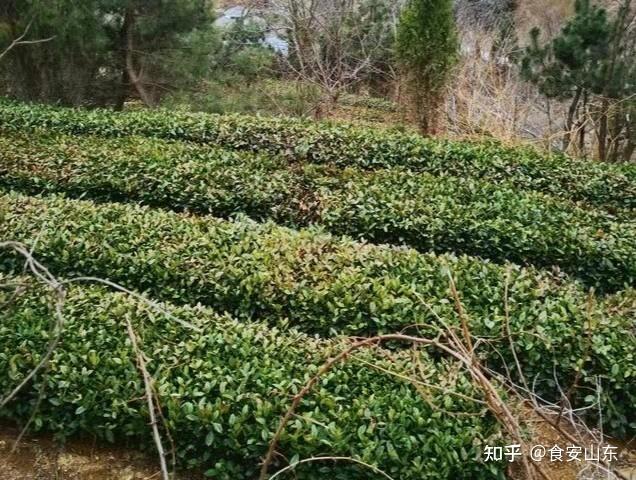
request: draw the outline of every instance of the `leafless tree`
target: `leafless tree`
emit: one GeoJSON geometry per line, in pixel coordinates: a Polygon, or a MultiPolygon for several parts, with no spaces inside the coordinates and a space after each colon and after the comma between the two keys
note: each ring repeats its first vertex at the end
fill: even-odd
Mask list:
{"type": "MultiPolygon", "coordinates": [[[[319,118],[329,113],[334,107],[342,93],[373,71],[375,58],[386,48],[386,35],[392,32],[391,18],[397,18],[397,15],[390,15],[378,28],[369,28],[371,22],[365,21],[365,14],[369,15],[370,10],[363,7],[371,5],[363,0],[272,0],[272,8],[280,28],[284,32],[290,43],[290,54],[284,60],[286,68],[299,81],[313,85],[321,91],[321,100],[315,111],[315,116],[319,118]]],[[[400,2],[392,2],[385,5],[395,10],[399,9],[400,2]]]]}

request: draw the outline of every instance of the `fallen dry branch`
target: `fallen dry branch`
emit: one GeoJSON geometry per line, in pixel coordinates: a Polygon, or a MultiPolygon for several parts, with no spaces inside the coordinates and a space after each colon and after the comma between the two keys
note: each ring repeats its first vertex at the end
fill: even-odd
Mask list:
{"type": "MultiPolygon", "coordinates": [[[[8,241],[0,243],[0,248],[10,248],[25,258],[25,268],[48,287],[55,292],[55,322],[52,338],[42,359],[6,397],[0,400],[0,410],[9,403],[34,377],[37,373],[46,368],[62,336],[64,323],[63,308],[66,295],[64,285],[76,282],[93,282],[103,284],[133,296],[143,301],[150,307],[158,310],[169,318],[188,328],[200,330],[187,322],[175,318],[154,302],[147,300],[142,296],[110,281],[93,277],[79,277],[60,281],[56,278],[39,262],[33,256],[32,251],[19,242],[8,241]]],[[[163,446],[158,426],[157,412],[161,410],[153,387],[154,381],[147,368],[147,361],[139,344],[139,340],[128,317],[126,321],[127,331],[135,354],[137,365],[144,383],[145,397],[148,407],[153,438],[159,457],[162,480],[169,480],[170,476],[166,462],[166,452],[163,446]]],[[[31,423],[30,419],[19,435],[13,449],[17,446],[31,423]]],[[[43,392],[40,392],[40,397],[36,405],[40,403],[43,392]]]]}
{"type": "MultiPolygon", "coordinates": [[[[440,340],[401,334],[392,334],[363,339],[356,339],[339,353],[326,361],[293,398],[289,408],[283,416],[273,437],[262,463],[259,480],[270,480],[285,472],[292,470],[299,464],[328,459],[330,457],[316,457],[294,462],[268,477],[268,471],[276,454],[279,441],[288,423],[293,417],[302,400],[313,388],[320,378],[341,362],[347,361],[357,349],[376,348],[387,342],[401,342],[438,349],[459,361],[470,374],[484,396],[487,407],[502,426],[509,437],[521,447],[522,454],[520,458],[524,479],[529,480],[541,479],[549,480],[553,478],[536,462],[531,460],[529,444],[522,435],[522,420],[514,414],[511,406],[531,405],[534,412],[573,445],[582,447],[585,442],[570,433],[557,422],[552,421],[546,412],[547,408],[544,403],[539,403],[537,395],[528,395],[527,382],[522,373],[521,366],[515,352],[514,357],[525,389],[516,387],[512,381],[489,369],[481,364],[474,353],[480,341],[474,343],[470,332],[468,320],[452,276],[449,272],[449,288],[458,313],[463,340],[440,319],[440,324],[444,325],[447,342],[440,340]],[[512,395],[512,400],[505,401],[499,393],[502,386],[506,386],[512,395]]],[[[611,478],[628,479],[604,460],[599,460],[597,466],[611,478]]],[[[418,385],[418,379],[399,373],[384,371],[418,385]]],[[[508,284],[505,288],[505,310],[508,311],[508,284]]],[[[554,406],[559,409],[558,418],[564,414],[564,404],[554,406]]],[[[511,343],[509,320],[507,319],[506,332],[511,343]]],[[[345,460],[362,463],[350,458],[345,460]]],[[[577,424],[573,418],[572,423],[577,424]]],[[[363,466],[374,468],[370,465],[363,466]]]]}
{"type": "MultiPolygon", "coordinates": [[[[328,360],[294,397],[289,408],[282,418],[275,434],[271,441],[262,465],[259,480],[268,480],[268,470],[273,460],[280,438],[283,433],[288,422],[295,414],[297,408],[304,396],[308,394],[321,377],[357,350],[370,347],[376,347],[383,343],[395,341],[435,347],[441,350],[460,361],[469,371],[484,393],[489,409],[501,422],[511,436],[519,443],[523,444],[518,423],[506,404],[502,399],[492,383],[483,372],[479,363],[473,359],[471,351],[464,346],[457,348],[452,347],[435,340],[400,334],[390,334],[365,339],[357,341],[334,357],[328,360]]],[[[524,456],[523,460],[528,479],[536,478],[533,473],[529,463],[524,456]]],[[[535,469],[540,470],[539,466],[533,464],[535,469]]],[[[451,336],[457,338],[453,332],[451,336]]]]}
{"type": "Polygon", "coordinates": [[[170,476],[168,470],[166,462],[166,455],[163,446],[156,416],[155,408],[160,409],[159,405],[154,404],[156,403],[153,385],[154,382],[146,367],[146,360],[143,351],[139,348],[138,339],[129,318],[126,318],[127,331],[134,351],[136,356],[138,367],[143,377],[145,392],[145,397],[147,402],[153,436],[157,449],[159,455],[160,465],[163,480],[169,480],[170,476]]]}

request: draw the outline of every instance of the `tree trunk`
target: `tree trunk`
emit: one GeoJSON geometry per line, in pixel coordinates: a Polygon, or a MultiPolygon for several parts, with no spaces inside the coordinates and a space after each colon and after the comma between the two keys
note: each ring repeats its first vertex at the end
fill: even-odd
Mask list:
{"type": "Polygon", "coordinates": [[[151,95],[147,92],[139,75],[135,72],[134,59],[134,25],[136,20],[133,8],[129,7],[126,10],[123,29],[126,41],[125,56],[125,73],[133,86],[146,106],[151,107],[155,107],[155,102],[151,95]]]}
{"type": "Polygon", "coordinates": [[[125,13],[122,29],[119,38],[119,51],[120,55],[119,60],[119,68],[121,72],[120,77],[119,91],[116,97],[115,102],[114,109],[118,111],[123,110],[125,102],[129,95],[130,81],[127,70],[128,42],[128,33],[131,28],[130,23],[131,17],[125,13]]]}
{"type": "Polygon", "coordinates": [[[636,108],[629,108],[626,115],[627,119],[626,126],[626,138],[627,138],[625,146],[623,150],[623,162],[630,162],[636,148],[636,108]]]}
{"type": "Polygon", "coordinates": [[[578,107],[583,91],[582,87],[577,87],[574,97],[569,107],[566,122],[566,130],[563,141],[563,150],[566,151],[569,149],[571,143],[572,133],[574,126],[575,121],[575,117],[578,107]]]}
{"type": "Polygon", "coordinates": [[[636,149],[636,143],[634,143],[630,141],[628,141],[623,150],[623,154],[622,159],[624,163],[630,162],[634,153],[636,149]]]}
{"type": "Polygon", "coordinates": [[[605,161],[607,157],[607,148],[608,126],[608,106],[609,108],[608,100],[604,98],[602,102],[601,109],[601,113],[599,121],[598,142],[598,160],[605,161]]]}
{"type": "Polygon", "coordinates": [[[586,118],[588,102],[588,93],[586,90],[583,95],[583,115],[582,119],[580,114],[579,116],[580,120],[578,124],[579,146],[579,150],[578,155],[582,157],[587,157],[586,150],[586,118]]]}
{"type": "Polygon", "coordinates": [[[608,112],[609,134],[607,151],[606,155],[609,162],[616,163],[621,160],[621,150],[623,142],[626,141],[626,137],[621,138],[625,126],[623,122],[623,114],[619,105],[611,105],[611,111],[608,112]]]}

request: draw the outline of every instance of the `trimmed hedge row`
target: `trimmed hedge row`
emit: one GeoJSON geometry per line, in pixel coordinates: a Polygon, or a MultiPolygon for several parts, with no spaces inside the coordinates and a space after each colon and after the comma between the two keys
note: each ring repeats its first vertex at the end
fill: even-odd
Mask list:
{"type": "Polygon", "coordinates": [[[281,159],[258,157],[211,148],[197,148],[191,144],[130,137],[115,139],[89,137],[77,138],[39,134],[0,136],[0,184],[33,193],[60,192],[111,201],[139,200],[147,204],[226,217],[242,212],[257,220],[270,219],[294,228],[316,222],[335,234],[344,234],[381,243],[405,244],[421,251],[453,252],[483,257],[499,262],[507,261],[544,267],[557,266],[603,292],[617,290],[636,283],[636,223],[610,221],[602,213],[580,209],[572,204],[539,194],[523,192],[477,180],[417,173],[398,169],[363,172],[353,169],[325,171],[325,167],[305,166],[291,168],[281,159]]]}
{"type": "MultiPolygon", "coordinates": [[[[431,311],[450,321],[458,322],[449,292],[448,269],[452,272],[475,335],[494,339],[487,344],[503,353],[482,352],[494,369],[514,360],[505,336],[505,283],[509,275],[509,313],[512,332],[526,376],[536,381],[538,391],[548,397],[555,393],[554,372],[561,385],[569,385],[581,367],[581,380],[572,400],[578,406],[594,401],[588,394],[598,375],[603,385],[604,418],[609,429],[623,434],[635,420],[633,407],[636,403],[634,317],[628,310],[606,309],[602,301],[590,296],[577,285],[532,269],[498,265],[468,257],[438,256],[408,250],[367,245],[326,235],[314,230],[294,231],[273,225],[195,218],[134,206],[115,204],[98,205],[59,198],[40,199],[11,194],[0,197],[0,237],[34,243],[35,254],[56,273],[95,275],[150,292],[155,297],[179,303],[201,303],[244,320],[260,319],[286,325],[286,321],[308,332],[328,335],[334,333],[364,335],[380,332],[391,333],[416,324],[424,334],[437,333],[436,317],[431,311]]],[[[23,260],[4,251],[0,257],[0,268],[17,271],[23,267],[23,260]]]]}
{"type": "Polygon", "coordinates": [[[557,267],[601,292],[613,292],[636,284],[636,221],[610,221],[600,212],[580,208],[537,193],[524,193],[517,190],[474,180],[431,176],[392,169],[378,171],[366,176],[354,175],[336,191],[321,189],[318,196],[320,203],[320,223],[334,234],[346,234],[380,243],[406,244],[421,251],[448,252],[477,256],[501,263],[506,261],[545,268],[557,267]]]}
{"type": "MultiPolygon", "coordinates": [[[[262,324],[242,324],[204,309],[163,305],[172,315],[200,327],[201,333],[183,327],[136,300],[95,287],[71,287],[64,308],[65,327],[63,341],[55,351],[46,376],[39,375],[0,415],[13,420],[27,420],[35,410],[34,426],[68,436],[84,433],[111,441],[129,441],[152,450],[153,446],[143,386],[127,334],[125,318],[132,322],[141,339],[141,347],[151,360],[149,366],[181,466],[207,469],[207,474],[218,480],[253,479],[281,418],[295,395],[329,356],[345,348],[344,342],[316,340],[292,330],[281,330],[262,324]],[[44,401],[35,408],[43,388],[44,401]]],[[[483,407],[454,393],[479,397],[467,376],[446,362],[423,360],[425,379],[447,391],[426,388],[426,400],[409,383],[360,363],[369,362],[387,371],[410,374],[414,370],[407,354],[393,355],[394,361],[368,350],[359,352],[324,376],[314,390],[306,396],[280,442],[279,451],[289,459],[317,455],[350,456],[377,466],[395,478],[405,479],[503,478],[504,464],[482,464],[483,444],[500,442],[499,428],[483,407]]],[[[10,290],[0,291],[0,303],[10,306],[0,311],[0,397],[11,390],[36,365],[46,348],[53,313],[46,292],[27,279],[0,276],[0,283],[17,282],[31,286],[14,299],[10,290]]],[[[377,478],[370,470],[344,463],[298,466],[296,479],[332,478],[344,480],[377,478]]]]}
{"type": "Polygon", "coordinates": [[[74,137],[43,132],[33,132],[22,134],[0,134],[0,185],[32,192],[63,192],[73,195],[86,195],[93,199],[104,201],[140,201],[148,205],[227,217],[241,212],[255,219],[284,218],[303,195],[303,185],[299,183],[300,176],[291,171],[287,161],[276,157],[258,156],[181,142],[165,141],[140,137],[126,137],[118,139],[107,139],[99,137],[74,137]]]}
{"type": "Polygon", "coordinates": [[[44,127],[75,135],[89,133],[112,136],[121,136],[135,134],[213,144],[228,148],[281,154],[295,160],[368,168],[381,168],[403,166],[420,171],[482,178],[494,182],[504,182],[521,189],[534,190],[604,208],[610,211],[617,209],[633,210],[636,206],[636,167],[581,162],[560,156],[547,157],[529,148],[508,148],[493,142],[456,142],[425,139],[419,136],[393,132],[386,132],[338,124],[317,124],[295,119],[213,115],[144,110],[121,113],[104,110],[86,111],[16,103],[4,100],[0,104],[0,128],[18,130],[35,127],[44,127]]]}

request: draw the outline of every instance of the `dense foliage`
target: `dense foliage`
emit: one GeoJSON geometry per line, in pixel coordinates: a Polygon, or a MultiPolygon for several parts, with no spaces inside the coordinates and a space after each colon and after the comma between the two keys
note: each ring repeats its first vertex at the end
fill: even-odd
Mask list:
{"type": "Polygon", "coordinates": [[[72,0],[4,0],[0,6],[0,49],[28,30],[29,39],[52,38],[48,42],[14,48],[3,60],[3,67],[0,73],[0,89],[16,98],[74,105],[110,105],[120,109],[131,95],[147,96],[147,101],[154,102],[169,89],[191,85],[193,77],[200,78],[206,71],[208,56],[217,44],[210,29],[212,20],[212,5],[206,0],[83,0],[79,3],[72,0]]]}
{"type": "Polygon", "coordinates": [[[257,220],[273,219],[282,220],[298,207],[297,203],[303,196],[302,169],[297,172],[291,169],[285,159],[263,155],[256,155],[187,143],[135,137],[106,139],[97,137],[76,137],[32,132],[28,134],[0,134],[0,184],[33,193],[57,191],[98,200],[125,201],[140,201],[144,204],[224,217],[241,212],[257,220]]]}
{"type": "MultiPolygon", "coordinates": [[[[610,12],[588,0],[575,0],[573,16],[545,44],[537,27],[524,51],[517,46],[515,22],[533,16],[514,0],[293,0],[242,2],[213,19],[231,4],[201,0],[3,0],[0,9],[0,420],[55,434],[60,441],[76,435],[156,452],[157,433],[174,454],[174,465],[219,480],[254,480],[273,439],[271,472],[290,464],[298,480],[437,479],[503,480],[517,466],[484,460],[484,446],[518,442],[480,379],[443,346],[424,345],[423,338],[446,342],[460,332],[469,365],[480,368],[520,421],[523,436],[543,436],[524,419],[531,396],[628,443],[636,430],[636,164],[629,164],[636,148],[636,9],[632,0],[617,0],[610,12]],[[553,152],[556,137],[563,137],[562,151],[583,158],[594,148],[603,164],[485,140],[474,142],[428,138],[410,133],[416,125],[427,136],[443,128],[455,135],[493,135],[513,144],[521,134],[553,152]],[[208,115],[187,110],[344,118],[398,126],[392,130],[278,117],[208,115]],[[328,372],[320,368],[361,338],[396,333],[420,337],[418,346],[395,340],[349,353],[328,372]],[[292,401],[300,401],[279,439],[275,432],[292,401]],[[322,376],[308,392],[302,389],[319,371],[322,376]],[[458,82],[450,82],[459,60],[458,82]],[[113,108],[88,110],[61,106],[113,108]]],[[[552,28],[561,20],[542,15],[552,28]]]]}
{"type": "MultiPolygon", "coordinates": [[[[366,245],[331,237],[311,230],[298,232],[271,225],[188,217],[128,205],[101,205],[58,198],[40,199],[12,194],[0,197],[0,237],[28,242],[37,237],[33,247],[36,255],[56,273],[103,276],[131,287],[145,290],[160,299],[182,303],[201,303],[244,320],[262,319],[277,324],[291,324],[309,332],[327,334],[334,332],[361,335],[379,332],[393,332],[418,324],[418,333],[435,335],[439,327],[437,315],[449,323],[458,321],[449,290],[448,271],[455,278],[459,294],[470,317],[473,335],[491,339],[481,352],[493,368],[502,368],[502,363],[514,364],[505,326],[508,317],[525,375],[534,381],[538,392],[547,397],[555,396],[555,379],[562,385],[570,385],[577,374],[581,377],[571,399],[574,405],[585,406],[596,399],[588,393],[601,379],[603,419],[611,430],[624,433],[634,419],[635,386],[633,312],[622,302],[605,309],[605,304],[578,287],[543,273],[510,265],[503,267],[466,257],[423,255],[414,251],[366,245]]],[[[3,251],[0,264],[4,270],[22,270],[22,259],[3,251]]]]}
{"type": "MultiPolygon", "coordinates": [[[[163,310],[199,329],[195,332],[135,299],[100,288],[73,286],[66,297],[64,340],[55,351],[46,376],[39,376],[6,409],[0,410],[0,417],[27,420],[35,410],[35,427],[68,436],[86,432],[104,439],[134,442],[152,448],[143,384],[136,367],[135,355],[126,332],[126,321],[132,322],[146,355],[153,360],[149,364],[181,466],[202,467],[215,479],[253,479],[275,429],[293,397],[331,353],[347,348],[345,342],[316,340],[292,330],[281,330],[257,323],[243,324],[200,308],[179,308],[163,305],[163,310]],[[35,408],[40,391],[44,391],[44,401],[35,408]]],[[[408,382],[388,373],[411,371],[410,355],[392,355],[392,361],[368,350],[352,355],[345,364],[335,367],[304,400],[282,438],[280,448],[290,459],[321,454],[352,457],[373,464],[399,479],[454,479],[466,474],[475,479],[503,478],[499,466],[480,463],[482,443],[498,441],[496,424],[482,406],[455,394],[478,396],[467,377],[446,362],[431,362],[422,354],[421,363],[426,380],[443,388],[426,388],[425,396],[408,382]],[[372,363],[387,374],[361,363],[372,363]],[[444,412],[432,405],[444,405],[444,412]]],[[[0,303],[9,306],[0,312],[0,394],[9,391],[31,370],[45,350],[52,316],[51,298],[30,279],[0,276],[2,283],[27,285],[15,299],[11,290],[0,290],[0,303]]],[[[297,468],[298,479],[332,478],[346,480],[375,478],[368,469],[346,464],[315,464],[297,468]]]]}
{"type": "Polygon", "coordinates": [[[494,182],[504,182],[520,189],[538,191],[604,208],[611,212],[620,209],[633,210],[636,205],[636,166],[587,163],[559,156],[546,157],[530,149],[504,147],[496,143],[482,142],[477,143],[428,140],[419,136],[373,130],[342,125],[315,124],[293,119],[211,115],[156,111],[134,111],[123,114],[102,110],[87,111],[20,104],[3,101],[0,105],[0,128],[7,130],[20,130],[42,127],[74,135],[90,133],[109,136],[123,136],[133,134],[206,143],[232,149],[282,154],[294,162],[331,163],[340,166],[353,166],[370,169],[403,166],[416,171],[475,177],[494,182]]]}
{"type": "Polygon", "coordinates": [[[319,224],[333,233],[350,235],[380,243],[405,244],[421,251],[450,252],[480,256],[499,262],[509,261],[546,267],[556,266],[604,292],[636,284],[636,228],[635,224],[610,221],[602,213],[580,209],[568,202],[558,201],[541,194],[520,192],[512,187],[466,178],[439,176],[396,169],[367,172],[349,168],[344,170],[304,165],[290,167],[284,159],[233,152],[202,146],[133,137],[120,139],[56,136],[31,133],[27,135],[0,135],[0,184],[36,193],[59,192],[101,200],[138,200],[150,205],[226,217],[242,212],[257,220],[269,219],[291,227],[319,224]]]}

